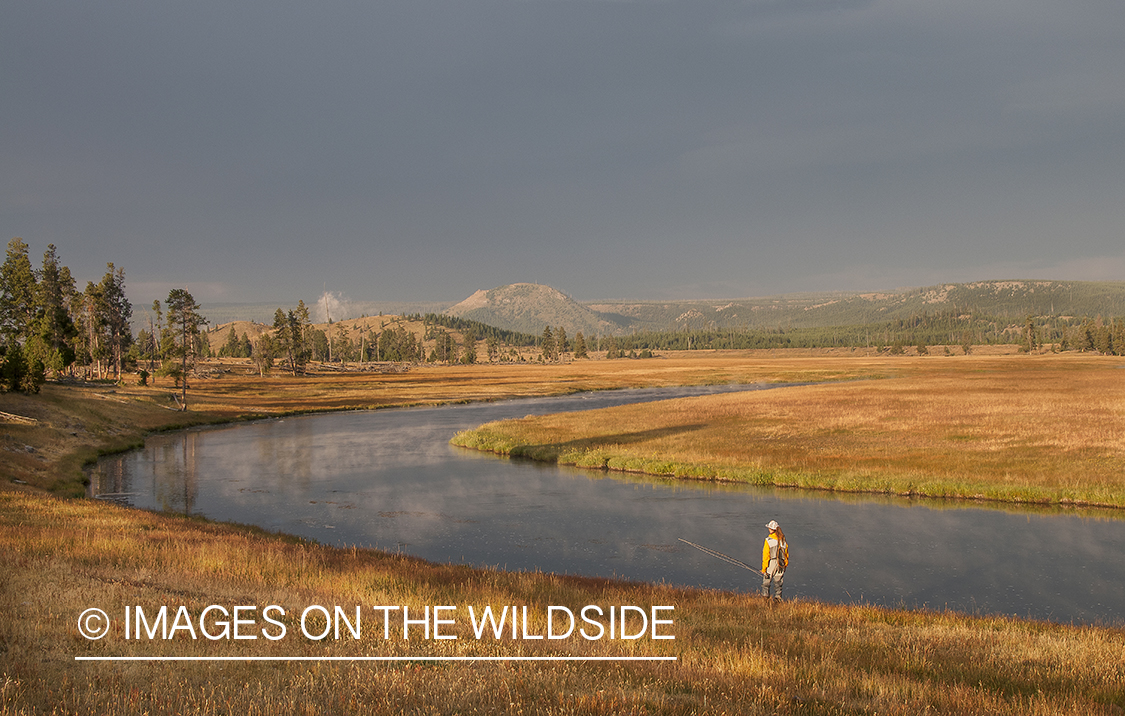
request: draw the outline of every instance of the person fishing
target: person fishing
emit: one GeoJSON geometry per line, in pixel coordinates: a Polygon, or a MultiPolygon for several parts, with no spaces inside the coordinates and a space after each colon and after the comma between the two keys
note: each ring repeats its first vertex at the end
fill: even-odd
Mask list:
{"type": "Polygon", "coordinates": [[[775,600],[780,601],[782,597],[784,572],[789,562],[788,546],[783,533],[778,523],[772,520],[766,525],[769,531],[764,543],[762,555],[762,570],[763,578],[761,595],[768,599],[770,597],[771,583],[775,586],[775,600]]]}

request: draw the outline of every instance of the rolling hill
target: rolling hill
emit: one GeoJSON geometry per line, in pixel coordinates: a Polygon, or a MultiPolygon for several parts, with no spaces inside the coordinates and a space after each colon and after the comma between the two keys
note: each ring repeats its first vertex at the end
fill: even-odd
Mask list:
{"type": "MultiPolygon", "coordinates": [[[[1000,323],[1021,324],[1028,318],[1102,317],[1107,319],[1125,317],[1125,283],[1034,280],[1008,280],[942,284],[934,286],[879,292],[824,292],[723,300],[632,301],[626,300],[578,301],[547,285],[519,283],[478,291],[452,307],[447,303],[351,303],[337,320],[379,314],[394,315],[436,313],[475,321],[502,329],[538,335],[545,326],[564,327],[571,336],[580,330],[587,336],[623,335],[647,331],[722,331],[796,329],[872,325],[938,315],[986,317],[1000,323]]],[[[271,323],[275,304],[215,304],[202,307],[214,327],[236,320],[271,323]]],[[[138,321],[136,329],[147,326],[138,321]]]]}
{"type": "Polygon", "coordinates": [[[572,335],[580,331],[588,335],[607,334],[621,332],[629,327],[629,321],[587,308],[552,287],[527,283],[518,283],[487,290],[479,290],[463,301],[445,310],[445,314],[476,321],[508,330],[538,334],[547,326],[562,326],[572,335]]]}
{"type": "Polygon", "coordinates": [[[548,286],[520,283],[477,292],[444,312],[510,330],[539,334],[546,325],[563,326],[571,335],[580,330],[587,335],[623,334],[639,331],[724,330],[850,326],[873,324],[937,314],[988,316],[1019,323],[1028,317],[1125,317],[1125,282],[1093,282],[1012,280],[942,285],[885,292],[815,293],[732,300],[627,301],[598,301],[581,303],[548,286]]]}

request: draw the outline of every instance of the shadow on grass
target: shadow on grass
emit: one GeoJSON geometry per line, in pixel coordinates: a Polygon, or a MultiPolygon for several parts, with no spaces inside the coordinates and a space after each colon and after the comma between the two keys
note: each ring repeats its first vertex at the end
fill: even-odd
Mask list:
{"type": "Polygon", "coordinates": [[[555,443],[534,444],[525,444],[514,447],[510,453],[512,457],[526,457],[541,460],[575,451],[587,451],[607,447],[617,447],[641,443],[648,441],[680,435],[701,430],[708,426],[702,424],[689,424],[662,428],[590,437],[555,443]]]}

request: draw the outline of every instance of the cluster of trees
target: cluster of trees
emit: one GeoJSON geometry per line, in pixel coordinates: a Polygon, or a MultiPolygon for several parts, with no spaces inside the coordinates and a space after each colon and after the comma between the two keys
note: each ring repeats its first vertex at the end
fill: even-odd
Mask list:
{"type": "MultiPolygon", "coordinates": [[[[1094,320],[1087,319],[1063,337],[1062,349],[1071,346],[1083,351],[1094,351],[1107,355],[1125,356],[1125,321],[1118,319],[1112,321],[1094,320]]],[[[1034,331],[1030,331],[1028,341],[1031,350],[1042,345],[1036,346],[1036,340],[1041,340],[1034,331]]]]}
{"type": "MultiPolygon", "coordinates": [[[[546,326],[538,341],[541,353],[541,360],[549,362],[556,362],[563,359],[567,353],[572,354],[574,359],[588,358],[588,345],[584,334],[580,331],[576,332],[573,342],[569,340],[564,327],[558,326],[552,331],[551,326],[546,326]]],[[[611,353],[607,348],[607,358],[619,357],[614,349],[611,353]]]]}
{"type": "Polygon", "coordinates": [[[616,338],[609,336],[591,341],[596,350],[606,351],[609,358],[647,350],[665,350],[846,347],[865,347],[891,353],[904,353],[907,347],[914,347],[923,354],[933,345],[960,346],[966,353],[975,345],[1020,343],[1028,350],[1041,350],[1047,348],[1088,350],[1111,354],[1125,354],[1125,335],[1119,335],[1121,321],[1056,316],[1028,318],[1023,325],[998,317],[953,312],[921,313],[910,317],[877,323],[822,327],[782,327],[763,329],[708,329],[681,331],[647,331],[616,338]]]}
{"type": "Polygon", "coordinates": [[[537,337],[532,334],[498,328],[494,326],[463,318],[439,314],[428,313],[421,316],[415,315],[407,316],[407,320],[421,320],[427,327],[434,326],[439,326],[465,334],[470,332],[480,340],[488,341],[493,338],[497,345],[521,346],[525,347],[536,345],[537,337]]]}
{"type": "Polygon", "coordinates": [[[376,352],[370,359],[381,361],[406,361],[421,360],[423,348],[422,344],[417,338],[413,331],[408,331],[403,325],[399,324],[393,329],[387,329],[381,332],[375,342],[376,352]]]}
{"type": "Polygon", "coordinates": [[[329,322],[326,331],[312,325],[308,308],[301,300],[296,308],[288,311],[279,308],[275,311],[272,334],[264,334],[253,343],[245,336],[239,340],[232,326],[219,356],[248,357],[253,358],[261,374],[268,373],[276,361],[280,361],[286,370],[295,376],[304,373],[309,362],[355,362],[378,361],[410,362],[423,360],[423,344],[412,331],[407,330],[401,323],[381,331],[370,330],[362,326],[350,328],[344,324],[329,322]]]}
{"type": "Polygon", "coordinates": [[[210,356],[209,344],[201,331],[207,322],[193,296],[184,289],[172,289],[163,308],[159,300],[153,301],[147,329],[141,329],[127,357],[129,364],[137,368],[142,384],[147,384],[149,378],[160,376],[172,378],[177,386],[181,388],[181,409],[186,409],[186,392],[188,385],[188,375],[193,371],[198,359],[210,356]]]}
{"type": "Polygon", "coordinates": [[[240,338],[236,333],[234,326],[232,325],[224,343],[220,348],[218,352],[218,357],[251,358],[253,355],[253,346],[247,334],[244,332],[240,338]]]}
{"type": "Polygon", "coordinates": [[[0,389],[37,393],[46,376],[120,380],[124,372],[147,359],[148,370],[141,369],[142,381],[157,373],[174,376],[186,391],[186,371],[199,352],[199,327],[205,323],[192,296],[184,289],[174,289],[169,294],[166,313],[154,302],[155,317],[134,341],[131,324],[134,309],[126,296],[124,269],[108,262],[106,273],[98,283],[91,282],[80,292],[68,267],[61,264],[55,246],[49,244],[38,269],[31,262],[28,245],[17,237],[8,243],[5,259],[0,271],[0,389]]]}
{"type": "Polygon", "coordinates": [[[81,374],[88,378],[120,377],[132,342],[130,324],[133,308],[125,296],[124,271],[110,263],[100,283],[89,282],[83,292],[78,291],[69,268],[61,264],[55,247],[49,244],[39,268],[33,266],[27,244],[17,237],[9,242],[0,278],[0,389],[37,393],[48,372],[59,377],[81,374]]]}

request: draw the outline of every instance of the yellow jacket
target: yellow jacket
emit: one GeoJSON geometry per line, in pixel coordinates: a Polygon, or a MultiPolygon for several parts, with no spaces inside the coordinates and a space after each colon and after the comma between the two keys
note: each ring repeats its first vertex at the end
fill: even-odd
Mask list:
{"type": "Polygon", "coordinates": [[[785,541],[779,542],[775,535],[771,534],[766,538],[763,549],[762,560],[762,572],[770,576],[778,572],[784,572],[788,564],[788,547],[785,541]],[[771,572],[771,561],[773,564],[773,569],[771,572]]]}

